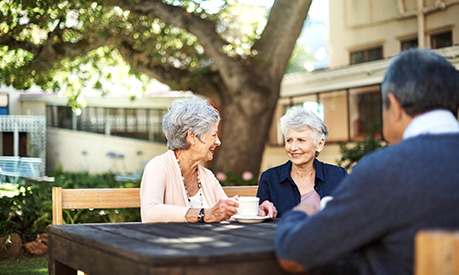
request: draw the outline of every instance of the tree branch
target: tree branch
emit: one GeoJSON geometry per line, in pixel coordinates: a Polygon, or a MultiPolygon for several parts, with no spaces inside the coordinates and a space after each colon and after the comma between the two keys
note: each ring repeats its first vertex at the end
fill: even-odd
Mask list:
{"type": "Polygon", "coordinates": [[[173,89],[182,90],[190,90],[196,93],[219,100],[218,90],[215,83],[211,83],[214,78],[215,80],[216,72],[207,72],[199,76],[190,72],[188,69],[179,69],[167,63],[162,63],[159,65],[153,62],[151,57],[146,53],[138,51],[127,41],[123,41],[119,45],[118,49],[123,58],[136,72],[143,73],[168,85],[173,89]]]}
{"type": "Polygon", "coordinates": [[[43,41],[40,46],[28,41],[20,41],[11,36],[0,36],[0,45],[5,45],[12,49],[22,49],[31,53],[34,55],[33,59],[26,64],[24,68],[32,68],[36,70],[48,70],[53,67],[54,64],[65,58],[73,58],[84,55],[89,52],[102,46],[108,45],[112,43],[111,40],[105,37],[99,37],[96,35],[80,40],[74,43],[62,41],[59,35],[57,39],[55,35],[50,35],[47,40],[43,41]]]}
{"type": "Polygon", "coordinates": [[[289,59],[286,55],[290,55],[301,32],[303,26],[308,14],[303,11],[309,10],[312,0],[297,0],[293,5],[291,0],[276,0],[271,9],[267,24],[259,40],[251,47],[257,51],[261,57],[269,57],[272,62],[271,65],[270,77],[276,79],[282,76],[287,68],[289,59]],[[272,42],[276,40],[276,44],[272,42]]]}
{"type": "Polygon", "coordinates": [[[231,83],[232,79],[237,76],[237,72],[241,66],[240,59],[236,58],[231,58],[222,51],[223,47],[229,43],[220,37],[216,30],[213,22],[202,18],[196,15],[188,13],[183,7],[169,5],[160,0],[142,0],[132,6],[128,0],[119,0],[115,3],[122,8],[130,11],[135,14],[144,15],[152,14],[166,23],[179,27],[193,34],[198,38],[199,42],[204,48],[206,54],[212,59],[220,73],[227,83],[231,83]]]}
{"type": "Polygon", "coordinates": [[[35,55],[39,52],[40,48],[41,47],[33,43],[26,41],[21,41],[17,40],[10,36],[0,36],[0,45],[8,46],[9,49],[15,49],[13,50],[22,49],[31,53],[35,55]]]}

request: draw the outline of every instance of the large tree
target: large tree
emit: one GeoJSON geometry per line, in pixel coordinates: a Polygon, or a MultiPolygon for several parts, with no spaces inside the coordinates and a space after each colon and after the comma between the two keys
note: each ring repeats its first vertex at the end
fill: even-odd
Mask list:
{"type": "Polygon", "coordinates": [[[22,90],[37,85],[46,90],[75,90],[69,97],[69,105],[77,106],[81,86],[96,75],[95,88],[102,88],[101,81],[112,76],[106,65],[116,65],[122,58],[130,67],[130,73],[142,77],[154,78],[176,90],[188,90],[209,98],[217,104],[222,116],[221,135],[222,144],[212,164],[214,171],[230,171],[237,173],[248,171],[258,174],[262,157],[280,90],[281,81],[288,65],[290,56],[303,26],[312,0],[275,0],[271,8],[264,27],[260,30],[255,23],[253,27],[246,21],[238,21],[241,11],[236,0],[116,0],[67,0],[5,0],[0,3],[0,77],[2,83],[22,90]],[[88,67],[97,72],[91,74],[88,67]]]}

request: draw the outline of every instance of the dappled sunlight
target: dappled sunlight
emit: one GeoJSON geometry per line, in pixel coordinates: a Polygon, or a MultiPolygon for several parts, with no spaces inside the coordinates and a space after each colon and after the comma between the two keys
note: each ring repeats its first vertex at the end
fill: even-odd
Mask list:
{"type": "Polygon", "coordinates": [[[215,241],[215,239],[210,237],[198,236],[197,237],[193,237],[175,238],[166,238],[162,237],[155,239],[150,239],[149,242],[154,243],[178,243],[182,244],[193,243],[204,243],[211,242],[215,241]]]}

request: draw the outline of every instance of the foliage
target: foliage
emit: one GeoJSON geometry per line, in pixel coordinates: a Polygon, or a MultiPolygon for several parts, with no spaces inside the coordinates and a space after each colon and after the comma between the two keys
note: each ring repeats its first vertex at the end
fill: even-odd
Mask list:
{"type": "Polygon", "coordinates": [[[358,161],[362,158],[367,154],[376,150],[386,147],[387,145],[384,141],[377,139],[376,136],[381,130],[381,123],[377,119],[367,130],[366,135],[364,139],[355,143],[355,145],[351,146],[346,143],[342,142],[338,142],[340,149],[341,158],[337,162],[338,165],[348,170],[352,169],[358,161]]]}
{"type": "MultiPolygon", "coordinates": [[[[102,94],[108,93],[107,82],[114,83],[114,89],[125,83],[132,83],[122,75],[136,76],[143,84],[155,79],[167,85],[173,90],[190,91],[211,99],[218,106],[223,119],[221,123],[222,146],[212,165],[213,169],[223,171],[230,170],[239,173],[248,170],[257,176],[280,90],[280,86],[296,41],[300,34],[310,6],[311,0],[277,0],[269,7],[265,5],[245,5],[239,0],[117,0],[77,0],[71,1],[49,0],[44,1],[24,0],[3,0],[0,4],[0,83],[24,90],[36,85],[46,91],[67,93],[68,103],[77,115],[85,105],[82,95],[86,89],[100,89],[102,94]],[[240,157],[249,147],[252,153],[243,158],[240,157]],[[235,147],[236,142],[247,145],[235,147]]],[[[136,95],[140,88],[132,87],[136,95]]]]}
{"type": "MultiPolygon", "coordinates": [[[[100,90],[105,94],[110,83],[114,85],[127,85],[129,76],[134,76],[144,84],[140,88],[146,88],[151,79],[144,71],[130,67],[125,61],[120,53],[122,48],[144,54],[135,61],[139,63],[148,62],[164,68],[168,67],[182,69],[186,68],[189,74],[181,79],[175,79],[167,84],[174,89],[189,90],[190,86],[199,85],[199,80],[207,71],[212,70],[213,63],[205,53],[196,36],[191,33],[163,21],[152,14],[145,14],[130,12],[127,1],[122,8],[107,1],[10,1],[0,3],[0,13],[2,18],[0,25],[0,46],[0,54],[3,58],[0,67],[0,81],[17,89],[29,89],[34,84],[48,91],[66,91],[70,107],[85,107],[81,100],[81,90],[88,87],[100,90]],[[47,60],[44,51],[49,46],[49,51],[55,51],[53,58],[47,60]]],[[[229,42],[223,51],[230,56],[240,55],[245,56],[251,55],[250,47],[255,38],[259,38],[263,27],[266,22],[266,9],[259,10],[249,7],[244,8],[235,1],[221,1],[219,6],[206,1],[180,0],[170,4],[183,7],[186,12],[199,16],[214,23],[217,32],[229,42]]]]}
{"type": "Polygon", "coordinates": [[[294,49],[292,53],[292,55],[289,61],[289,65],[285,74],[306,72],[307,70],[304,65],[309,62],[313,62],[317,60],[315,58],[314,56],[310,50],[304,46],[300,45],[297,44],[294,49]]]}
{"type": "MultiPolygon", "coordinates": [[[[46,232],[46,228],[52,221],[52,187],[73,188],[132,188],[139,187],[140,182],[116,182],[114,178],[114,174],[109,173],[100,175],[90,175],[86,172],[71,173],[58,170],[54,172],[55,182],[51,183],[34,181],[27,181],[23,184],[17,185],[18,195],[11,197],[0,197],[0,237],[12,233],[17,233],[26,237],[33,234],[46,232]]],[[[79,223],[126,222],[140,221],[140,214],[138,209],[83,210],[64,210],[63,218],[65,224],[79,223]]]]}
{"type": "Polygon", "coordinates": [[[241,174],[236,174],[230,171],[229,171],[225,173],[220,172],[216,174],[217,179],[218,179],[222,186],[239,186],[256,185],[258,184],[257,179],[251,172],[247,171],[241,174]]]}

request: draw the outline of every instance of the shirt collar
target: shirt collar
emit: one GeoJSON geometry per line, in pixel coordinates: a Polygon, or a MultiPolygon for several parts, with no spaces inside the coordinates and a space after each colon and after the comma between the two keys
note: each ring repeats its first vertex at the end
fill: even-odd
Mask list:
{"type": "MultiPolygon", "coordinates": [[[[289,161],[283,165],[280,172],[280,181],[281,183],[286,181],[288,178],[291,182],[291,178],[290,173],[292,168],[292,164],[291,161],[289,161]]],[[[316,178],[317,178],[323,182],[324,180],[324,176],[322,166],[323,168],[323,163],[319,161],[316,159],[314,159],[314,163],[316,171],[316,178]]]]}
{"type": "Polygon", "coordinates": [[[314,162],[316,173],[316,180],[317,178],[321,181],[324,182],[323,166],[323,162],[319,161],[318,161],[315,157],[314,162]]]}
{"type": "Polygon", "coordinates": [[[288,178],[291,182],[290,171],[291,173],[292,164],[290,160],[283,165],[282,165],[280,173],[280,177],[281,183],[287,180],[288,178]]]}
{"type": "Polygon", "coordinates": [[[403,139],[409,138],[424,134],[438,134],[455,133],[459,133],[459,123],[458,121],[451,112],[444,110],[435,110],[422,114],[418,116],[413,119],[405,130],[403,135],[403,139]]]}

